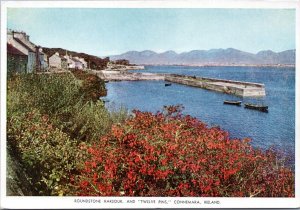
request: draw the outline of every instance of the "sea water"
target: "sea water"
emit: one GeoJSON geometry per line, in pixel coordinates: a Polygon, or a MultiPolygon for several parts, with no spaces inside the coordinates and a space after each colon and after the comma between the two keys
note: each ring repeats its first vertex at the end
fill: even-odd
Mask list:
{"type": "Polygon", "coordinates": [[[164,87],[165,81],[133,81],[111,82],[107,83],[108,94],[106,98],[109,102],[106,106],[124,106],[130,110],[136,109],[155,112],[161,110],[164,105],[173,105],[182,104],[185,108],[183,113],[196,117],[210,126],[218,126],[225,130],[229,131],[231,138],[243,138],[248,137],[252,139],[252,146],[267,149],[272,146],[283,151],[291,156],[293,162],[295,151],[295,68],[273,67],[196,67],[174,66],[146,66],[144,70],[138,72],[168,73],[172,73],[189,75],[243,81],[261,83],[265,84],[266,96],[262,98],[243,98],[236,96],[203,89],[173,83],[171,86],[164,87]],[[269,112],[265,113],[254,110],[245,109],[243,105],[241,107],[223,104],[223,100],[240,100],[244,103],[248,102],[269,105],[269,112]]]}

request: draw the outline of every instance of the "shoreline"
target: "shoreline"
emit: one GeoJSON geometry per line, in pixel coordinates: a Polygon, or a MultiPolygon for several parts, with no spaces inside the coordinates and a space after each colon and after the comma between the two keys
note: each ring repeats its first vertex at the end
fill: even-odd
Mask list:
{"type": "Polygon", "coordinates": [[[89,71],[87,72],[93,74],[106,81],[130,81],[153,80],[161,80],[167,82],[175,83],[185,85],[196,87],[209,90],[225,93],[242,97],[265,97],[265,88],[264,84],[246,82],[220,79],[212,78],[191,76],[175,74],[153,73],[140,72],[116,71],[103,70],[101,71],[89,71]]]}
{"type": "MultiPolygon", "coordinates": [[[[96,142],[102,142],[98,140],[102,133],[97,133],[97,135],[92,131],[98,131],[100,127],[98,123],[106,119],[105,116],[99,115],[101,112],[94,114],[88,114],[103,108],[102,106],[98,106],[91,102],[91,104],[86,106],[79,106],[80,111],[76,109],[69,109],[68,106],[72,107],[73,103],[65,104],[64,109],[69,111],[70,116],[69,117],[68,122],[74,123],[81,122],[86,122],[85,124],[89,128],[94,130],[82,130],[87,131],[80,135],[80,130],[68,130],[68,129],[63,130],[63,124],[67,129],[69,125],[66,125],[63,120],[65,116],[64,112],[57,112],[56,114],[61,117],[61,123],[54,125],[51,118],[47,118],[46,119],[47,115],[41,115],[38,113],[29,112],[30,115],[23,116],[23,118],[20,118],[21,126],[13,121],[7,120],[12,123],[8,125],[14,128],[10,130],[14,131],[9,136],[16,136],[16,138],[20,136],[25,137],[21,140],[28,142],[32,142],[30,138],[26,138],[30,132],[30,134],[35,132],[39,129],[41,137],[41,143],[37,144],[32,144],[25,148],[19,146],[20,150],[18,151],[22,156],[27,150],[32,151],[34,160],[37,164],[33,166],[39,169],[39,170],[37,175],[47,177],[43,179],[46,181],[51,180],[52,174],[38,165],[38,164],[42,158],[47,164],[49,160],[53,160],[55,155],[65,152],[65,147],[57,144],[55,140],[57,139],[68,143],[69,147],[68,146],[69,154],[68,159],[59,159],[51,165],[50,171],[54,171],[58,174],[62,174],[64,175],[69,173],[65,168],[61,166],[70,162],[73,163],[74,161],[74,168],[80,170],[77,166],[87,163],[93,163],[99,156],[92,156],[88,159],[80,158],[78,162],[77,154],[82,155],[79,157],[85,157],[84,152],[93,150],[102,152],[101,148],[104,148],[102,144],[98,144],[96,148],[94,145],[96,144],[89,138],[85,138],[88,140],[83,140],[81,135],[86,136],[92,136],[96,142]],[[35,151],[56,151],[54,152],[41,152],[42,156],[35,151]],[[74,137],[74,141],[71,141],[71,137],[68,137],[71,133],[74,137]],[[81,142],[81,144],[77,145],[76,142],[81,142]],[[56,129],[58,128],[60,124],[61,129],[56,129]],[[51,133],[48,137],[48,133],[51,133]],[[81,112],[83,110],[83,115],[81,112]],[[76,131],[76,133],[72,133],[76,131]]],[[[126,125],[128,125],[126,119],[123,121],[118,121],[114,123],[112,128],[104,133],[102,137],[103,142],[106,138],[108,143],[113,142],[109,137],[115,135],[114,140],[117,138],[118,142],[122,142],[124,139],[128,139],[129,134],[135,142],[142,142],[143,136],[139,134],[142,134],[144,128],[149,129],[149,133],[153,133],[157,136],[153,136],[155,141],[153,141],[153,145],[161,145],[161,138],[156,138],[158,135],[162,135],[164,132],[185,134],[196,129],[202,128],[203,133],[208,133],[205,135],[205,141],[199,141],[198,143],[202,144],[202,142],[206,142],[202,147],[208,148],[203,152],[196,149],[194,150],[198,151],[202,159],[207,159],[211,153],[211,152],[215,152],[220,149],[222,149],[217,146],[219,145],[215,138],[210,136],[209,134],[215,134],[217,131],[220,136],[219,139],[223,140],[222,134],[226,137],[225,135],[227,131],[216,127],[208,128],[197,127],[198,124],[193,123],[187,118],[182,118],[179,124],[185,123],[184,125],[190,126],[192,127],[181,126],[178,128],[175,126],[171,126],[178,122],[178,120],[174,121],[170,121],[170,118],[166,118],[165,123],[160,124],[166,127],[170,127],[174,130],[166,131],[159,129],[161,125],[157,126],[154,123],[161,122],[155,118],[147,117],[149,116],[147,112],[139,112],[139,118],[133,118],[134,121],[129,122],[134,122],[133,126],[136,126],[130,131],[132,132],[128,134],[126,125]],[[124,133],[124,136],[115,136],[116,130],[124,133]],[[147,124],[151,119],[153,123],[150,123],[151,127],[147,124]],[[141,126],[141,122],[142,123],[148,126],[141,126]],[[157,143],[156,139],[159,140],[159,144],[157,143]]],[[[47,196],[52,195],[68,196],[72,196],[78,192],[78,188],[75,189],[66,184],[72,181],[73,176],[67,176],[66,181],[63,179],[55,180],[55,185],[59,187],[53,189],[47,185],[38,192],[33,192],[33,195],[38,196],[45,195],[47,196]],[[44,194],[40,194],[41,191],[44,194]]],[[[194,154],[197,159],[200,157],[193,150],[186,153],[183,152],[186,151],[185,147],[192,149],[196,147],[191,146],[190,148],[189,146],[193,140],[187,142],[184,140],[189,139],[184,136],[179,135],[179,141],[184,143],[183,147],[180,147],[177,149],[184,148],[178,153],[184,155],[183,157],[189,158],[190,154],[194,154]]],[[[96,153],[99,154],[103,154],[104,161],[110,155],[109,151],[114,151],[114,149],[123,148],[124,143],[117,147],[113,147],[117,144],[111,143],[113,144],[108,144],[108,153],[96,153]]],[[[140,153],[139,150],[135,150],[135,147],[130,147],[133,152],[138,152],[138,157],[142,157],[141,161],[148,161],[149,159],[144,158],[143,154],[147,154],[146,158],[150,155],[149,150],[143,150],[140,153]]],[[[115,158],[117,159],[116,163],[120,163],[118,167],[122,166],[130,160],[121,159],[125,156],[131,158],[128,154],[121,154],[115,158]]],[[[75,174],[71,174],[71,175],[83,177],[92,177],[95,172],[91,173],[86,171],[81,172],[79,175],[75,174]]],[[[59,102],[61,100],[65,101],[65,96],[62,91],[58,91],[58,95],[61,97],[56,98],[52,97],[51,100],[59,102]]],[[[176,136],[169,141],[164,141],[163,144],[165,151],[170,148],[168,142],[172,143],[177,141],[176,136]]],[[[166,110],[170,113],[179,113],[180,109],[174,109],[175,107],[170,107],[166,110]]],[[[31,169],[25,158],[18,160],[24,162],[23,168],[29,168],[28,171],[31,169]]],[[[49,88],[45,88],[46,90],[51,91],[51,87],[55,87],[55,83],[51,83],[45,82],[44,85],[50,85],[49,88]]],[[[243,151],[235,151],[236,157],[239,157],[247,153],[243,151]]],[[[241,145],[250,143],[248,139],[244,139],[239,141],[241,145]]],[[[291,178],[289,179],[293,180],[293,171],[289,167],[285,167],[290,171],[291,178]]],[[[246,168],[240,168],[241,173],[234,173],[237,174],[244,174],[243,171],[250,171],[246,168]]],[[[231,150],[231,145],[225,144],[229,147],[223,148],[225,152],[231,150]]],[[[63,80],[59,83],[63,87],[69,84],[63,80]]],[[[97,81],[91,80],[85,76],[87,83],[93,83],[97,81]]],[[[188,165],[188,167],[192,167],[187,164],[189,160],[183,159],[183,161],[188,161],[182,163],[182,166],[188,165]]],[[[256,156],[249,156],[249,159],[258,161],[261,160],[254,157],[256,156]]],[[[82,190],[85,192],[90,192],[90,190],[84,191],[86,186],[84,185],[80,185],[82,190]]],[[[203,173],[196,168],[195,176],[203,173]]],[[[38,94],[35,96],[34,91],[30,97],[36,98],[41,100],[41,98],[37,98],[38,94]]],[[[268,163],[272,161],[271,160],[264,162],[256,162],[256,164],[268,163]]],[[[190,134],[198,137],[198,132],[194,132],[190,134]]],[[[139,167],[135,173],[140,177],[138,171],[142,171],[139,167]]],[[[153,147],[155,151],[161,149],[161,147],[153,147]]],[[[166,165],[159,163],[157,167],[161,167],[166,165]]],[[[247,163],[241,162],[241,165],[246,167],[247,163]]],[[[23,194],[27,195],[32,192],[25,191],[23,194]]],[[[21,101],[20,105],[27,102],[27,97],[25,101],[21,101]]],[[[22,171],[22,168],[12,169],[16,170],[20,170],[16,172],[22,171]]],[[[76,88],[71,88],[70,91],[76,91],[76,88]]],[[[211,165],[210,161],[205,163],[209,166],[211,165]]],[[[20,95],[23,95],[23,90],[20,90],[20,95]]],[[[34,83],[33,85],[39,86],[39,83],[34,83]]],[[[91,170],[99,170],[93,167],[92,167],[91,170]]],[[[33,181],[32,188],[36,187],[33,181]]],[[[31,91],[32,86],[26,90],[31,91]]],[[[59,76],[57,79],[60,80],[63,78],[59,76]]],[[[236,146],[236,141],[231,144],[236,146]]],[[[170,176],[169,180],[173,180],[170,173],[170,176]]],[[[38,107],[41,111],[43,110],[39,105],[38,107]]],[[[170,160],[172,160],[174,156],[170,156],[170,160]]],[[[222,161],[222,159],[216,158],[216,160],[222,161]]],[[[213,176],[210,180],[216,180],[213,176]]],[[[18,85],[14,85],[11,87],[18,87],[18,85]]],[[[40,96],[47,96],[47,94],[43,94],[40,96]]],[[[199,162],[201,168],[203,163],[199,162]]],[[[100,173],[103,171],[102,170],[96,171],[100,173]]],[[[36,108],[34,103],[32,108],[36,108]]],[[[102,164],[102,162],[97,162],[97,164],[102,164]]],[[[263,172],[258,171],[258,175],[263,172]]],[[[204,123],[204,121],[199,121],[200,123],[204,123]]],[[[124,175],[128,177],[129,173],[124,175]]],[[[87,89],[83,89],[83,91],[87,91],[87,89]]],[[[116,181],[120,181],[117,177],[116,181]]],[[[116,192],[120,191],[116,188],[116,192]]],[[[234,177],[234,174],[229,175],[234,177]]],[[[124,191],[121,191],[123,196],[124,191]]],[[[153,152],[152,154],[159,154],[153,152]]],[[[175,171],[176,169],[170,168],[175,171]]],[[[44,113],[48,115],[48,112],[44,113]]],[[[154,156],[158,158],[160,156],[154,156]]],[[[240,160],[244,160],[241,157],[240,160]]],[[[167,158],[167,164],[169,161],[167,158]]],[[[144,162],[148,164],[150,162],[144,162]]],[[[259,168],[265,168],[264,166],[259,168]]],[[[29,179],[33,178],[29,176],[29,179]]],[[[165,193],[163,190],[161,193],[165,193]]],[[[248,174],[244,175],[247,177],[248,174]]],[[[217,157],[215,154],[214,157],[217,157]]],[[[158,174],[161,176],[161,173],[158,174]]],[[[290,185],[293,186],[293,183],[290,185]]],[[[137,166],[140,164],[136,164],[137,166]]],[[[175,150],[176,148],[172,149],[175,150]]]]}
{"type": "Polygon", "coordinates": [[[143,65],[126,65],[114,64],[110,64],[106,66],[108,67],[100,71],[117,71],[122,72],[122,71],[126,72],[124,71],[137,70],[144,70],[145,68],[145,66],[143,65]]]}
{"type": "MultiPolygon", "coordinates": [[[[190,64],[139,64],[137,65],[146,66],[171,66],[188,67],[255,67],[259,68],[264,67],[288,68],[294,68],[297,66],[294,64],[279,64],[281,65],[273,64],[264,65],[258,64],[259,65],[243,64],[235,64],[237,65],[229,64],[210,64],[206,65],[206,64],[201,65],[195,64],[196,65],[190,64]]],[[[138,68],[137,70],[139,70],[138,68]]]]}
{"type": "Polygon", "coordinates": [[[268,64],[264,65],[258,64],[259,65],[253,64],[255,65],[249,64],[202,64],[204,65],[192,64],[133,64],[131,65],[108,65],[105,69],[100,71],[116,71],[120,72],[133,71],[145,70],[145,67],[150,66],[160,66],[164,67],[165,66],[184,67],[244,67],[263,68],[294,68],[297,66],[294,64],[268,64]]]}

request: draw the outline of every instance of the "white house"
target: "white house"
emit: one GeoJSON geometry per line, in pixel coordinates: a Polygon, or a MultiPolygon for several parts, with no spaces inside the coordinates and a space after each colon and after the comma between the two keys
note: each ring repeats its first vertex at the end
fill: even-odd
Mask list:
{"type": "Polygon", "coordinates": [[[73,57],[78,60],[82,63],[83,69],[87,68],[88,66],[87,67],[87,63],[84,59],[84,58],[77,57],[73,57]]]}
{"type": "Polygon", "coordinates": [[[73,59],[75,62],[75,69],[80,69],[80,70],[84,69],[84,64],[80,61],[78,57],[74,57],[73,59]]]}
{"type": "Polygon", "coordinates": [[[69,68],[74,69],[75,67],[75,61],[73,60],[71,55],[69,56],[70,55],[65,55],[64,57],[67,61],[67,68],[69,68]]]}
{"type": "Polygon", "coordinates": [[[60,57],[58,52],[55,53],[51,56],[49,58],[49,67],[59,68],[60,69],[62,67],[61,64],[62,61],[60,57]]]}

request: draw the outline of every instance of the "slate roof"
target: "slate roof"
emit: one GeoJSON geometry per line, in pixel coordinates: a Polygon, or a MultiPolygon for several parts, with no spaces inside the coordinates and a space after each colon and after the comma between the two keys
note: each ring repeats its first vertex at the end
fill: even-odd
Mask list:
{"type": "Polygon", "coordinates": [[[7,43],[7,53],[10,54],[17,55],[26,56],[26,54],[24,54],[24,53],[20,51],[12,45],[7,43]]]}
{"type": "Polygon", "coordinates": [[[29,47],[19,39],[15,37],[12,39],[14,39],[23,46],[30,52],[35,52],[29,47]]]}

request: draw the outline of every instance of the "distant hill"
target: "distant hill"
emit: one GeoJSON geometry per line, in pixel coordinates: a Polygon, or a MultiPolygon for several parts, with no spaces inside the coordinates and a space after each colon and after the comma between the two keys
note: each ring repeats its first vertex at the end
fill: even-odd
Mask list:
{"type": "Polygon", "coordinates": [[[197,50],[181,53],[179,54],[173,51],[168,51],[161,53],[157,53],[153,51],[147,50],[139,52],[137,51],[129,51],[123,54],[110,56],[111,60],[125,59],[129,60],[133,64],[158,65],[223,65],[275,65],[279,64],[284,65],[295,65],[295,50],[288,50],[281,52],[276,53],[270,50],[265,51],[261,51],[256,54],[251,53],[242,51],[232,48],[226,49],[197,50]]]}
{"type": "Polygon", "coordinates": [[[71,56],[75,57],[77,56],[85,59],[90,67],[90,68],[95,69],[99,69],[99,70],[103,69],[107,67],[107,63],[109,62],[109,58],[107,57],[103,59],[99,57],[92,55],[91,55],[84,53],[80,53],[72,51],[69,51],[65,49],[59,48],[49,48],[43,47],[43,52],[45,52],[48,56],[48,57],[52,55],[57,52],[60,54],[58,55],[66,55],[66,51],[68,55],[73,55],[71,56]]]}

